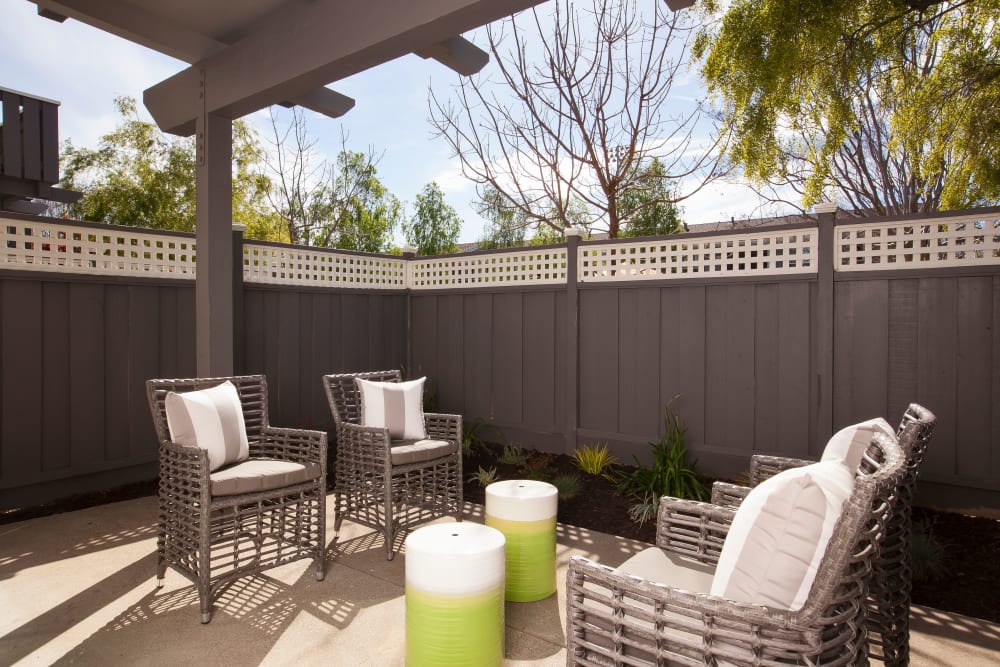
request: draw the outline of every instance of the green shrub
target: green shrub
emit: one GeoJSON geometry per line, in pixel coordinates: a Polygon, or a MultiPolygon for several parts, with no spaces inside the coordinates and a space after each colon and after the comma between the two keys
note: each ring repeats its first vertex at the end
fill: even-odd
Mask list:
{"type": "Polygon", "coordinates": [[[491,426],[489,422],[482,418],[478,417],[470,421],[463,421],[463,455],[467,458],[475,456],[488,450],[483,436],[485,430],[491,426]]]}
{"type": "Polygon", "coordinates": [[[574,464],[584,472],[594,476],[601,476],[614,483],[615,477],[611,467],[618,462],[610,452],[606,444],[597,444],[593,445],[585,444],[577,448],[572,455],[574,464]]]}
{"type": "Polygon", "coordinates": [[[643,525],[646,521],[655,520],[658,511],[659,497],[655,497],[651,495],[647,495],[638,502],[630,506],[629,511],[630,518],[639,525],[643,525]]]}
{"type": "Polygon", "coordinates": [[[579,475],[572,473],[562,473],[552,478],[551,483],[557,488],[559,500],[566,501],[576,497],[582,490],[583,485],[579,475]]]}
{"type": "Polygon", "coordinates": [[[696,472],[696,461],[688,465],[686,459],[685,429],[680,425],[679,418],[671,412],[669,402],[664,410],[665,431],[658,441],[649,443],[653,456],[653,467],[646,467],[634,456],[637,468],[622,479],[617,489],[620,494],[635,498],[642,508],[630,513],[637,521],[636,515],[643,516],[645,521],[655,515],[661,496],[705,500],[708,496],[707,490],[696,472]]]}
{"type": "Polygon", "coordinates": [[[481,487],[485,487],[497,480],[497,469],[493,467],[486,469],[480,466],[475,474],[470,475],[469,480],[471,482],[478,482],[481,487]]]}
{"type": "Polygon", "coordinates": [[[521,470],[527,466],[527,455],[524,449],[515,443],[509,443],[504,446],[503,451],[498,462],[507,465],[515,466],[521,470]]]}
{"type": "Polygon", "coordinates": [[[552,464],[555,457],[552,453],[533,452],[527,455],[524,465],[520,466],[520,472],[525,478],[534,480],[547,481],[551,478],[553,473],[552,464]]]}
{"type": "Polygon", "coordinates": [[[945,546],[936,538],[933,527],[933,522],[930,518],[924,517],[913,520],[911,540],[911,555],[912,575],[913,581],[931,581],[939,579],[945,572],[945,566],[947,558],[945,546]]]}

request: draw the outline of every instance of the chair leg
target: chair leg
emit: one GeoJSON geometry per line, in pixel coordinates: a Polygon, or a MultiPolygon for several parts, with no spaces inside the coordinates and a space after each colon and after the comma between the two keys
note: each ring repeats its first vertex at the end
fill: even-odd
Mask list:
{"type": "Polygon", "coordinates": [[[322,552],[322,544],[321,546],[319,555],[315,558],[315,579],[318,581],[323,581],[325,578],[325,561],[324,556],[322,552]]]}
{"type": "Polygon", "coordinates": [[[200,622],[207,625],[210,621],[212,616],[212,607],[211,590],[209,586],[199,586],[200,618],[200,622]]]}

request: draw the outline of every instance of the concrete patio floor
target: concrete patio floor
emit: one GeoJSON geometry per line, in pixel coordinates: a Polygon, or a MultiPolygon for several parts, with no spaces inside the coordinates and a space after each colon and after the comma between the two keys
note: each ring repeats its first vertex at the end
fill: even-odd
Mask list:
{"type": "MultiPolygon", "coordinates": [[[[212,622],[204,627],[198,621],[197,595],[187,580],[169,570],[164,588],[155,589],[155,499],[149,497],[0,526],[0,665],[76,664],[81,665],[403,665],[404,644],[404,553],[386,562],[381,538],[368,529],[346,524],[338,542],[330,544],[326,581],[316,582],[306,560],[236,582],[216,603],[212,622]]],[[[506,665],[565,665],[564,570],[569,557],[578,553],[615,566],[646,545],[633,541],[560,524],[557,557],[559,588],[555,597],[531,604],[507,603],[506,665]]],[[[1000,625],[926,608],[913,609],[911,651],[914,665],[1000,665],[1000,625]]],[[[482,522],[482,507],[468,504],[467,519],[482,522]]],[[[333,540],[331,502],[329,539],[333,540]]]]}

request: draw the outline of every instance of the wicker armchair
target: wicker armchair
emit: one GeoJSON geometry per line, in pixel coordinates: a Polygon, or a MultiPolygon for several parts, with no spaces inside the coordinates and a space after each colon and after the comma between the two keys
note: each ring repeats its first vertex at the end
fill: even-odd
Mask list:
{"type": "Polygon", "coordinates": [[[212,604],[222,588],[237,579],[301,558],[314,558],[316,580],[324,579],[326,476],[327,437],[323,432],[270,427],[268,423],[267,385],[263,375],[193,379],[155,379],[146,381],[147,395],[159,444],[159,464],[157,554],[157,580],[160,587],[168,564],[198,586],[202,624],[211,621],[212,604]],[[201,448],[172,443],[167,423],[165,401],[170,392],[180,393],[214,387],[228,380],[238,389],[249,445],[249,460],[210,472],[208,452],[201,448]],[[283,471],[265,481],[268,467],[279,468],[283,471]],[[244,479],[266,490],[239,492],[249,484],[244,479]]]}
{"type": "MultiPolygon", "coordinates": [[[[616,570],[578,556],[571,558],[567,576],[567,665],[683,665],[866,665],[865,599],[877,540],[881,537],[890,506],[880,499],[888,497],[903,471],[902,453],[892,439],[879,434],[869,448],[856,475],[855,484],[833,532],[804,605],[795,611],[744,603],[676,587],[616,570]]],[[[689,571],[702,571],[710,580],[736,510],[710,504],[664,497],[658,511],[657,546],[689,571]]]]}
{"type": "Polygon", "coordinates": [[[408,443],[392,440],[387,429],[362,426],[360,397],[355,378],[383,382],[400,382],[400,371],[388,371],[325,375],[323,381],[336,428],[336,459],[334,472],[335,530],[338,534],[344,518],[381,531],[384,537],[387,561],[395,557],[394,541],[399,532],[418,524],[445,516],[453,516],[460,522],[463,503],[462,468],[462,421],[459,415],[423,413],[427,440],[439,442],[415,456],[401,456],[408,443]]]}
{"type": "MultiPolygon", "coordinates": [[[[874,576],[871,583],[871,594],[868,600],[868,623],[872,646],[877,648],[879,656],[887,666],[907,665],[909,661],[909,618],[912,586],[911,573],[912,502],[919,470],[936,423],[935,415],[925,408],[914,403],[907,408],[898,427],[897,436],[905,461],[905,470],[893,493],[893,511],[887,523],[885,537],[880,543],[874,566],[874,576]]],[[[809,464],[813,461],[772,456],[756,455],[751,458],[750,481],[751,487],[784,470],[809,464]]],[[[712,503],[726,507],[737,507],[750,488],[717,482],[713,487],[712,503]]]]}

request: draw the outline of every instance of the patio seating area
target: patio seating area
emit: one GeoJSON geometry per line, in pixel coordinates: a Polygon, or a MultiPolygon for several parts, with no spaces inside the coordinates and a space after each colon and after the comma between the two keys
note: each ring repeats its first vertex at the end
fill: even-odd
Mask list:
{"type": "MultiPolygon", "coordinates": [[[[147,497],[0,526],[4,557],[0,562],[0,607],[6,610],[0,623],[0,663],[15,665],[41,664],[128,665],[204,663],[207,656],[224,656],[226,664],[265,665],[306,664],[402,665],[405,645],[404,601],[405,533],[396,536],[400,557],[388,562],[380,532],[345,521],[338,538],[333,538],[333,495],[327,497],[327,568],[325,581],[316,581],[308,558],[235,581],[217,600],[211,624],[198,623],[198,589],[174,570],[168,570],[164,587],[156,590],[156,498],[147,497]]],[[[557,593],[552,597],[533,603],[506,603],[506,665],[565,665],[565,573],[569,559],[576,554],[615,567],[648,545],[559,523],[557,535],[557,593]]],[[[994,665],[1000,663],[1000,625],[916,606],[911,615],[911,665],[994,665]]],[[[465,520],[484,522],[483,507],[466,503],[465,520]]]]}

